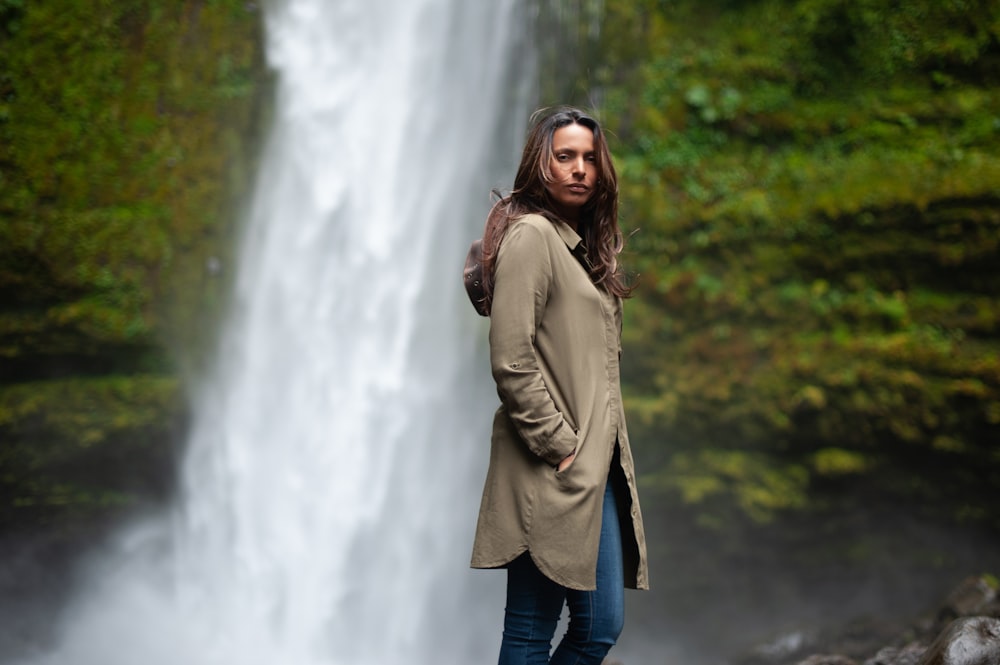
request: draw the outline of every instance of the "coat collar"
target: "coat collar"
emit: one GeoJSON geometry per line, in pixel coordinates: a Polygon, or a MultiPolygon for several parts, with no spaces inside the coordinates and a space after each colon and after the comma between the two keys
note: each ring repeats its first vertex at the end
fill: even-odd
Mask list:
{"type": "Polygon", "coordinates": [[[577,248],[582,242],[582,238],[567,224],[563,221],[558,219],[553,221],[553,223],[558,233],[571,252],[575,252],[577,248]]]}
{"type": "Polygon", "coordinates": [[[587,254],[587,249],[578,233],[562,220],[557,219],[553,221],[555,229],[570,251],[581,263],[589,275],[594,273],[594,268],[587,254]]]}

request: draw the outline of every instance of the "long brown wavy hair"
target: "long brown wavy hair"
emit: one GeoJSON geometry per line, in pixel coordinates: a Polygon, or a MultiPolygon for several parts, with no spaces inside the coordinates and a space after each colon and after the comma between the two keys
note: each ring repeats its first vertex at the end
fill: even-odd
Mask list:
{"type": "Polygon", "coordinates": [[[553,181],[550,165],[553,158],[553,137],[556,130],[571,124],[578,124],[591,130],[594,136],[596,179],[594,193],[581,210],[578,229],[587,253],[591,280],[598,286],[619,297],[628,298],[632,291],[616,258],[624,246],[624,238],[618,223],[618,181],[604,135],[598,122],[579,109],[564,106],[536,111],[531,118],[531,125],[512,189],[506,197],[494,189],[495,202],[487,218],[482,245],[483,284],[487,312],[491,307],[493,291],[493,271],[499,248],[513,220],[530,213],[540,214],[552,221],[560,219],[546,185],[553,181]]]}

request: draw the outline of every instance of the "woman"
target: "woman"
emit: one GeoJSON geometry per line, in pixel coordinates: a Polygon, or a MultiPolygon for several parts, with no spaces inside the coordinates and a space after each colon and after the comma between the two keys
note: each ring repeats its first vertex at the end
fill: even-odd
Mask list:
{"type": "Polygon", "coordinates": [[[617,179],[599,123],[576,108],[560,108],[534,117],[511,194],[498,200],[488,216],[482,245],[485,307],[490,316],[490,357],[501,404],[494,417],[490,459],[473,549],[473,568],[507,568],[507,599],[500,664],[599,664],[617,639],[623,625],[624,587],[648,589],[644,537],[619,383],[621,302],[630,293],[616,261],[624,243],[617,219],[617,179]],[[551,641],[564,604],[570,608],[568,631],[550,657],[551,641]]]}

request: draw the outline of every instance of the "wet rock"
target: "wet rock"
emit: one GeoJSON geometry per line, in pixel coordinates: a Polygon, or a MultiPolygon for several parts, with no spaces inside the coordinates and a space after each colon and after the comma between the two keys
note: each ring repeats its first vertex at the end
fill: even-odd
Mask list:
{"type": "Polygon", "coordinates": [[[926,644],[916,642],[912,642],[901,648],[893,647],[886,647],[882,649],[874,656],[864,661],[863,665],[918,665],[926,650],[926,644]]]}
{"type": "Polygon", "coordinates": [[[883,618],[861,618],[847,623],[832,631],[797,630],[786,633],[769,642],[755,646],[747,652],[729,661],[731,665],[873,665],[1000,665],[1000,598],[996,586],[996,579],[988,576],[966,578],[935,608],[909,623],[883,618]]]}
{"type": "Polygon", "coordinates": [[[966,617],[954,621],[928,648],[918,665],[1000,665],[1000,620],[992,617],[966,617]]]}
{"type": "Polygon", "coordinates": [[[850,622],[840,631],[836,635],[829,638],[830,645],[836,647],[835,652],[848,655],[862,661],[883,647],[889,645],[897,647],[901,645],[900,636],[906,632],[908,628],[905,622],[875,617],[867,617],[850,622]]]}
{"type": "Polygon", "coordinates": [[[997,591],[995,577],[980,576],[966,578],[933,610],[908,623],[877,617],[858,618],[832,631],[792,631],[778,637],[770,642],[758,645],[730,661],[730,665],[861,665],[1000,665],[1000,595],[997,591]]]}
{"type": "Polygon", "coordinates": [[[956,618],[975,616],[993,616],[998,606],[998,592],[994,585],[984,576],[974,576],[965,579],[946,597],[942,606],[939,611],[938,616],[942,628],[956,618]]]}

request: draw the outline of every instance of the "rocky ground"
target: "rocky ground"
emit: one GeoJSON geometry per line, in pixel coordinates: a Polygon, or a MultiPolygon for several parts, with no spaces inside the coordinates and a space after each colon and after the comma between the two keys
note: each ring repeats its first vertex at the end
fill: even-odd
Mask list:
{"type": "Polygon", "coordinates": [[[936,607],[908,622],[877,619],[858,620],[834,630],[812,634],[797,632],[784,635],[769,643],[759,645],[747,653],[732,660],[731,665],[1000,665],[1000,597],[997,578],[985,575],[964,580],[936,607]]]}

